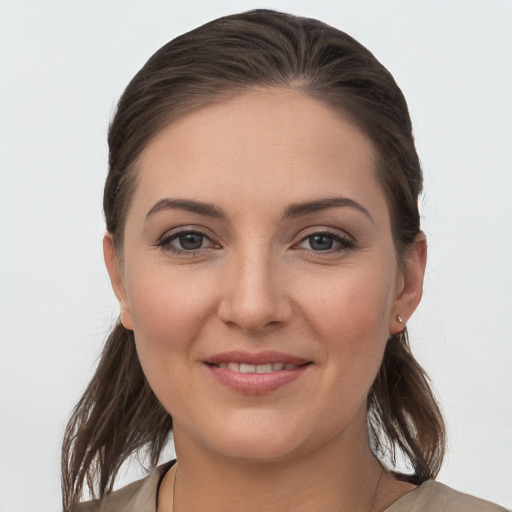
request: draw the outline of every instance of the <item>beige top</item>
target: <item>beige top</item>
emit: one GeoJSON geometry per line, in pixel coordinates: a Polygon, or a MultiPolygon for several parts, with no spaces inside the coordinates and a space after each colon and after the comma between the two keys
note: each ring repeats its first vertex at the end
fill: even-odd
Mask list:
{"type": "MultiPolygon", "coordinates": [[[[436,481],[429,480],[405,495],[389,507],[384,512],[508,512],[505,508],[469,495],[456,491],[436,481]]],[[[158,487],[164,475],[173,463],[167,463],[155,469],[146,477],[130,484],[106,496],[101,504],[96,500],[85,502],[78,505],[73,512],[156,512],[158,487]]]]}

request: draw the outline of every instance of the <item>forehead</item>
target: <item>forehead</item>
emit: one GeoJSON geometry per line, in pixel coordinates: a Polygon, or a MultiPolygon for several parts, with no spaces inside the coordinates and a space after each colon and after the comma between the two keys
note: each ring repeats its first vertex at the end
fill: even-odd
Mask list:
{"type": "Polygon", "coordinates": [[[326,104],[296,91],[283,89],[265,89],[246,92],[226,101],[201,108],[170,124],[154,137],[142,153],[138,163],[137,186],[133,200],[135,208],[140,207],[147,210],[160,198],[183,196],[201,200],[224,202],[223,207],[236,210],[263,202],[269,205],[305,200],[321,196],[343,195],[359,201],[385,202],[374,172],[376,155],[372,142],[346,117],[326,104]]]}

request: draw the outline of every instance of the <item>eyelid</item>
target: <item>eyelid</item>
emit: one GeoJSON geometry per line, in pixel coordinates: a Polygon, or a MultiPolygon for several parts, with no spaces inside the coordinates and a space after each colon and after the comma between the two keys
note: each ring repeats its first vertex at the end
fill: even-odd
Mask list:
{"type": "Polygon", "coordinates": [[[355,243],[354,237],[344,230],[336,228],[325,226],[317,225],[319,226],[312,226],[304,229],[299,232],[295,237],[300,241],[311,236],[319,234],[328,234],[334,237],[338,237],[353,241],[355,243]]]}
{"type": "Polygon", "coordinates": [[[354,238],[344,231],[334,228],[322,226],[315,226],[302,231],[298,236],[300,237],[298,241],[294,243],[292,248],[299,250],[301,249],[307,251],[316,255],[321,254],[328,254],[344,252],[352,250],[356,247],[356,242],[354,238]],[[331,237],[343,246],[336,249],[330,249],[322,251],[320,250],[308,249],[297,247],[309,238],[316,235],[326,235],[331,237]]]}
{"type": "Polygon", "coordinates": [[[160,237],[154,245],[172,253],[188,255],[192,255],[214,248],[220,248],[220,245],[213,239],[215,238],[210,232],[210,231],[200,226],[194,225],[183,225],[168,230],[160,237]],[[188,233],[199,234],[209,240],[214,247],[207,247],[194,250],[189,250],[173,248],[169,247],[170,242],[178,238],[179,236],[188,233]]]}

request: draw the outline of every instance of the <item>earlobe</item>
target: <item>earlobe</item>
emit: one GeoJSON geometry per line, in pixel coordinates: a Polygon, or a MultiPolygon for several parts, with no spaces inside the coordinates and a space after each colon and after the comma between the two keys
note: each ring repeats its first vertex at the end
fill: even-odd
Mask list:
{"type": "Polygon", "coordinates": [[[103,251],[105,264],[109,275],[112,287],[120,306],[120,320],[124,327],[129,330],[133,330],[133,322],[129,307],[126,298],[126,293],[122,273],[122,269],[115,252],[113,237],[111,233],[107,232],[104,236],[103,241],[103,251]]]}
{"type": "Polygon", "coordinates": [[[390,319],[389,334],[397,334],[403,331],[408,320],[411,316],[420,302],[423,291],[423,282],[426,264],[427,252],[427,246],[425,234],[421,233],[416,236],[404,255],[403,262],[402,274],[399,287],[390,319]]]}
{"type": "Polygon", "coordinates": [[[133,330],[133,322],[131,314],[129,311],[121,310],[120,315],[120,319],[123,326],[128,330],[133,330]]]}

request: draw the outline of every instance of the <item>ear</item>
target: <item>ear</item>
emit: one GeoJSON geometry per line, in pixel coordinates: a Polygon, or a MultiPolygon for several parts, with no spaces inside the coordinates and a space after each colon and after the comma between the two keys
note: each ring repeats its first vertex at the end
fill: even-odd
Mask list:
{"type": "Polygon", "coordinates": [[[403,258],[403,265],[398,283],[397,292],[389,323],[389,334],[397,334],[404,330],[406,322],[411,316],[420,302],[423,291],[423,282],[426,264],[427,254],[427,246],[425,234],[421,233],[415,237],[413,242],[406,251],[403,258]]]}
{"type": "Polygon", "coordinates": [[[107,232],[104,236],[103,241],[103,251],[105,264],[108,272],[113,290],[120,305],[121,312],[120,315],[121,322],[126,329],[133,330],[133,322],[129,306],[127,300],[125,287],[122,272],[122,267],[116,255],[113,238],[112,234],[107,232]]]}

